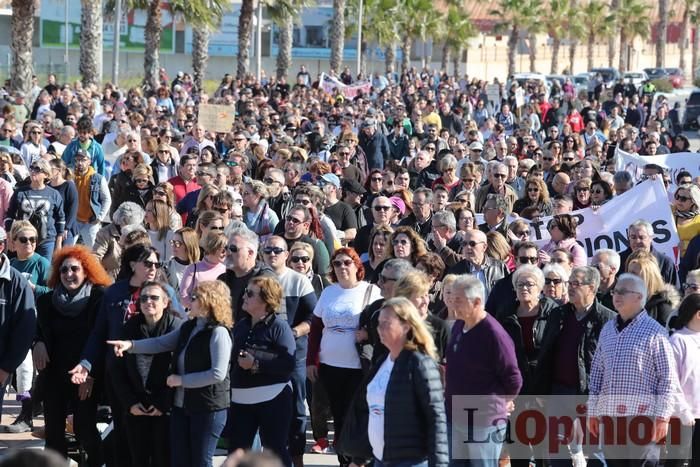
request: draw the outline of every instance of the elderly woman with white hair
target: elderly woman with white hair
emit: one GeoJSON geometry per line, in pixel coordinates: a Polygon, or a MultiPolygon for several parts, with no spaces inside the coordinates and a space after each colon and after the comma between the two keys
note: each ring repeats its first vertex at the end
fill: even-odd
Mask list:
{"type": "Polygon", "coordinates": [[[522,394],[531,394],[535,369],[537,365],[537,359],[549,314],[559,305],[549,297],[541,295],[545,284],[545,276],[541,269],[533,265],[522,265],[512,273],[512,280],[516,293],[516,302],[511,306],[501,308],[496,317],[513,340],[517,361],[523,380],[522,394]]]}
{"type": "Polygon", "coordinates": [[[145,213],[144,209],[136,203],[130,202],[124,202],[115,211],[112,216],[112,223],[99,230],[96,236],[93,251],[112,278],[116,278],[119,272],[121,261],[121,253],[122,249],[120,243],[123,229],[127,226],[139,226],[144,223],[145,213]]]}
{"type": "Polygon", "coordinates": [[[556,263],[551,263],[546,265],[545,265],[542,271],[544,275],[544,282],[543,295],[553,300],[560,305],[564,304],[568,302],[568,289],[567,287],[570,274],[564,267],[556,263]]]}

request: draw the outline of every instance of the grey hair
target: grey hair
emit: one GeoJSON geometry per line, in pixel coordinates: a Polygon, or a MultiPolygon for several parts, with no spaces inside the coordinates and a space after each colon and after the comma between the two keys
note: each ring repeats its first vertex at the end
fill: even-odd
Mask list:
{"type": "Polygon", "coordinates": [[[249,249],[255,254],[257,254],[259,246],[259,237],[257,234],[246,227],[242,227],[240,228],[231,229],[231,230],[228,236],[229,241],[234,237],[239,237],[248,244],[249,249]]]}
{"type": "Polygon", "coordinates": [[[532,159],[523,159],[519,161],[519,165],[525,166],[529,171],[535,164],[536,166],[536,161],[535,161],[532,159]]]}
{"type": "Polygon", "coordinates": [[[532,277],[535,281],[540,291],[544,288],[545,277],[542,270],[538,267],[530,264],[525,264],[517,268],[513,273],[512,277],[512,281],[513,287],[517,289],[517,285],[518,281],[521,276],[527,276],[532,277]]]}
{"type": "Polygon", "coordinates": [[[485,298],[486,294],[484,285],[479,279],[474,276],[465,274],[457,276],[452,285],[452,290],[460,289],[463,291],[465,298],[473,300],[477,298],[481,300],[482,305],[485,304],[485,298]]]}
{"type": "Polygon", "coordinates": [[[597,292],[600,285],[600,275],[599,271],[595,268],[591,266],[582,266],[573,268],[571,274],[572,278],[576,274],[583,274],[583,281],[587,284],[594,286],[594,293],[597,292]]]}
{"type": "Polygon", "coordinates": [[[438,171],[443,172],[448,168],[452,168],[456,169],[457,165],[457,160],[454,156],[450,154],[446,154],[440,161],[438,164],[438,171]]]}
{"type": "Polygon", "coordinates": [[[621,170],[623,171],[617,171],[613,176],[613,182],[617,184],[624,184],[629,187],[633,186],[634,182],[631,174],[627,171],[621,170]]]}
{"type": "Polygon", "coordinates": [[[610,249],[598,249],[594,255],[593,259],[596,263],[603,262],[608,266],[613,268],[619,272],[620,268],[621,259],[619,253],[614,250],[610,249]],[[599,255],[607,255],[607,260],[602,262],[599,255]]]}
{"type": "Polygon", "coordinates": [[[637,292],[641,294],[641,303],[644,304],[647,302],[647,290],[646,285],[641,277],[630,273],[624,273],[619,276],[617,283],[618,286],[623,283],[632,285],[633,291],[637,292]]]}
{"type": "Polygon", "coordinates": [[[688,272],[686,277],[686,281],[690,279],[699,280],[700,280],[700,269],[696,269],[688,272]]]}
{"type": "Polygon", "coordinates": [[[556,263],[549,263],[542,268],[542,271],[546,279],[547,274],[551,273],[555,274],[563,280],[568,282],[570,275],[568,271],[560,265],[556,263]]]}
{"type": "Polygon", "coordinates": [[[419,194],[423,194],[427,203],[432,203],[433,197],[433,191],[430,189],[426,187],[422,187],[417,189],[413,192],[413,199],[415,199],[415,196],[419,194]]]}
{"type": "Polygon", "coordinates": [[[404,259],[398,258],[394,258],[386,262],[383,269],[386,270],[388,269],[395,273],[399,277],[403,276],[410,272],[414,271],[415,269],[412,264],[408,261],[404,259]]]}
{"type": "Polygon", "coordinates": [[[653,227],[650,222],[647,221],[643,219],[640,219],[630,224],[627,230],[628,230],[629,233],[629,230],[635,228],[645,229],[650,237],[653,237],[654,233],[653,231],[653,227]]]}
{"type": "Polygon", "coordinates": [[[456,232],[457,229],[455,216],[453,212],[448,210],[443,210],[445,211],[440,211],[433,214],[432,221],[434,223],[437,221],[440,225],[444,225],[451,232],[456,232]]]}
{"type": "Polygon", "coordinates": [[[112,216],[113,223],[122,227],[136,224],[138,225],[143,224],[145,216],[145,212],[143,208],[134,202],[124,202],[116,209],[112,216]]]}
{"type": "Polygon", "coordinates": [[[517,165],[518,161],[517,157],[510,155],[504,157],[503,162],[511,162],[515,161],[517,165]]]}

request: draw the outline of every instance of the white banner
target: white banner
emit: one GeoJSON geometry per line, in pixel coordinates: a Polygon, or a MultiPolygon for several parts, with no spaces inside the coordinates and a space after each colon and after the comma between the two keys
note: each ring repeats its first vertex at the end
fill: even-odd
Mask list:
{"type": "Polygon", "coordinates": [[[348,98],[355,98],[359,93],[368,94],[371,88],[371,82],[367,81],[363,81],[357,82],[351,85],[346,85],[336,78],[329,76],[324,73],[322,73],[320,80],[320,86],[324,92],[331,94],[335,88],[336,89],[344,94],[343,95],[348,98]]]}
{"type": "MultiPolygon", "coordinates": [[[[644,219],[652,224],[654,231],[654,248],[675,260],[679,240],[673,216],[662,179],[644,181],[622,195],[615,197],[597,209],[587,208],[570,213],[578,219],[577,240],[584,248],[589,259],[597,250],[607,248],[620,252],[624,251],[628,246],[626,231],[630,224],[640,219],[644,219]]],[[[543,217],[540,221],[530,222],[530,239],[542,247],[551,240],[547,228],[551,217],[543,217]]]]}
{"type": "Polygon", "coordinates": [[[660,166],[669,170],[672,185],[671,192],[675,191],[675,185],[676,175],[682,171],[688,171],[693,177],[700,176],[700,154],[691,152],[675,153],[663,155],[649,156],[642,156],[616,149],[615,166],[616,171],[624,170],[629,172],[634,178],[635,182],[641,179],[643,172],[643,167],[647,164],[655,164],[660,166]]]}

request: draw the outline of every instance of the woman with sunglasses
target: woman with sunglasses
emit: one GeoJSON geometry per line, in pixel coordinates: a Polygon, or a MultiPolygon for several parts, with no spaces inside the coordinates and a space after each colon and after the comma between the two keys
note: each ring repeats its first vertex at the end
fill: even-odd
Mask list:
{"type": "Polygon", "coordinates": [[[102,451],[102,441],[96,426],[96,413],[103,380],[100,374],[90,378],[79,386],[72,385],[69,371],[80,358],[81,352],[87,341],[98,313],[105,289],[113,282],[98,260],[87,247],[80,245],[62,248],[54,255],[52,268],[47,284],[53,291],[40,297],[37,301],[37,333],[33,350],[34,366],[44,375],[46,387],[51,389],[44,393],[45,447],[68,457],[68,446],[65,431],[66,415],[73,412],[73,428],[78,442],[88,455],[87,466],[100,466],[104,463],[102,451]]]}
{"type": "Polygon", "coordinates": [[[51,167],[47,161],[41,159],[32,163],[30,167],[30,183],[17,188],[11,197],[5,220],[5,228],[8,232],[14,220],[27,220],[37,229],[37,241],[36,252],[50,261],[54,250],[61,249],[65,227],[65,215],[63,207],[63,200],[58,192],[46,184],[51,176],[51,167]]]}
{"type": "Polygon", "coordinates": [[[542,269],[544,276],[544,281],[543,295],[555,301],[560,305],[566,304],[568,301],[568,283],[570,272],[562,266],[553,262],[552,263],[545,265],[542,269]]]}
{"type": "Polygon", "coordinates": [[[207,184],[200,189],[197,198],[195,209],[188,215],[186,225],[184,226],[194,228],[197,224],[200,215],[205,211],[213,211],[213,198],[221,191],[215,184],[207,184]]]}
{"type": "Polygon", "coordinates": [[[573,258],[573,267],[581,267],[587,265],[587,256],[585,250],[576,240],[577,219],[569,214],[560,214],[553,216],[547,227],[550,235],[550,242],[545,245],[539,252],[539,259],[542,264],[546,264],[552,261],[552,255],[558,249],[563,249],[569,251],[573,258]]]}
{"type": "Polygon", "coordinates": [[[522,210],[530,206],[534,206],[538,208],[541,214],[541,215],[548,216],[552,214],[553,207],[549,195],[549,191],[545,182],[539,178],[529,178],[526,183],[524,196],[517,200],[513,206],[513,212],[517,214],[521,214],[522,210]]]}
{"type": "Polygon", "coordinates": [[[139,165],[144,163],[143,155],[138,151],[129,151],[119,157],[119,171],[115,174],[114,169],[108,183],[109,190],[112,195],[111,214],[117,209],[126,196],[126,192],[128,188],[132,183],[132,171],[139,165]]]}
{"type": "Polygon", "coordinates": [[[306,276],[311,282],[317,297],[318,298],[325,287],[329,285],[327,278],[315,272],[312,267],[314,255],[314,249],[310,244],[303,242],[295,242],[290,248],[287,263],[288,267],[306,276]]]}
{"type": "Polygon", "coordinates": [[[170,418],[170,455],[172,467],[211,467],[216,445],[226,422],[231,397],[229,371],[232,347],[230,332],[232,325],[230,291],[226,285],[218,280],[199,283],[193,292],[189,320],[171,332],[157,337],[138,340],[110,340],[106,343],[113,347],[112,357],[123,357],[126,353],[151,355],[163,352],[173,352],[170,374],[166,380],[166,386],[175,389],[170,418]]]}
{"type": "Polygon", "coordinates": [[[188,266],[184,270],[182,279],[180,283],[179,294],[182,303],[185,307],[189,307],[192,302],[191,296],[197,285],[202,282],[215,280],[227,271],[224,263],[226,259],[227,251],[226,247],[228,242],[226,236],[221,232],[212,231],[207,234],[201,242],[203,246],[204,254],[203,259],[188,266]]]}
{"type": "Polygon", "coordinates": [[[131,182],[123,192],[123,199],[119,200],[119,202],[124,202],[128,201],[136,203],[145,209],[148,202],[152,199],[154,186],[152,175],[152,170],[150,166],[146,164],[140,164],[132,170],[131,177],[131,182]]]}
{"type": "Polygon", "coordinates": [[[590,193],[591,205],[595,207],[600,206],[610,201],[613,197],[613,192],[612,188],[609,183],[603,180],[593,181],[590,188],[590,193]]]}
{"type": "Polygon", "coordinates": [[[185,269],[189,266],[199,261],[200,257],[199,239],[195,231],[187,226],[176,231],[170,242],[173,255],[164,266],[165,272],[168,282],[175,292],[179,292],[185,269]]]}
{"type": "Polygon", "coordinates": [[[680,256],[683,256],[689,243],[700,231],[700,188],[693,184],[688,185],[682,185],[677,188],[674,197],[674,202],[672,208],[678,233],[680,240],[680,256]]]}
{"type": "MultiPolygon", "coordinates": [[[[359,327],[360,314],[367,305],[381,298],[380,290],[375,286],[364,281],[365,272],[358,255],[352,248],[340,248],[332,255],[330,277],[333,284],[323,291],[315,309],[309,339],[309,347],[307,361],[307,376],[313,383],[319,377],[327,392],[333,417],[336,439],[340,439],[343,427],[344,418],[352,398],[362,379],[362,368],[356,344],[356,332],[359,327]]],[[[338,458],[341,466],[348,466],[352,460],[339,454],[338,458]]]]}
{"type": "Polygon", "coordinates": [[[415,265],[418,257],[422,256],[427,253],[425,241],[411,227],[401,226],[395,229],[390,238],[386,255],[386,259],[398,258],[408,260],[411,264],[415,265]]]}
{"type": "MultiPolygon", "coordinates": [[[[171,353],[166,351],[150,355],[127,354],[124,359],[118,359],[114,369],[115,392],[127,411],[124,415],[127,427],[128,448],[131,454],[132,464],[157,467],[168,467],[170,463],[169,425],[173,391],[166,383],[172,359],[171,353]]],[[[181,327],[182,320],[171,312],[167,288],[164,283],[154,281],[143,284],[139,298],[139,314],[124,325],[123,339],[137,340],[158,337],[169,333],[181,327]]]]}
{"type": "Polygon", "coordinates": [[[46,153],[46,148],[42,143],[44,133],[41,125],[35,122],[32,122],[26,127],[27,131],[25,136],[25,140],[20,149],[21,157],[26,167],[31,167],[32,163],[42,158],[46,153]]]}
{"type": "MultiPolygon", "coordinates": [[[[71,380],[74,384],[82,384],[97,372],[104,371],[106,394],[112,408],[116,438],[116,447],[127,446],[126,428],[123,414],[127,413],[127,408],[123,407],[113,390],[112,377],[112,369],[116,361],[113,354],[107,351],[106,340],[121,338],[124,324],[139,313],[138,305],[141,287],[144,283],[160,279],[160,271],[161,265],[157,250],[149,246],[135,245],[125,250],[122,255],[122,263],[117,281],[106,289],[93,327],[76,365],[70,370],[71,380]]],[[[120,465],[130,465],[128,450],[117,449],[115,458],[120,465]]]]}

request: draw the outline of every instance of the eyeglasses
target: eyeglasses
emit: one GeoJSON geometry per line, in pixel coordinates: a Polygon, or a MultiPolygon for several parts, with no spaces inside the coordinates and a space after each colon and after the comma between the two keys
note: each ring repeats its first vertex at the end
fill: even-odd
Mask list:
{"type": "Polygon", "coordinates": [[[406,239],[394,239],[392,242],[393,245],[408,245],[410,242],[406,239]]]}
{"type": "Polygon", "coordinates": [[[381,177],[371,177],[371,182],[380,182],[384,179],[381,177]]]}
{"type": "Polygon", "coordinates": [[[379,275],[379,280],[382,282],[386,283],[387,282],[394,282],[398,280],[399,279],[388,277],[382,274],[379,275]]]}
{"type": "Polygon", "coordinates": [[[222,226],[207,226],[209,230],[218,231],[224,231],[224,227],[222,226]]]}
{"type": "Polygon", "coordinates": [[[134,182],[138,184],[143,183],[147,183],[150,181],[147,179],[135,179],[134,182]]]}
{"type": "Polygon", "coordinates": [[[538,256],[520,256],[518,257],[519,263],[524,264],[528,263],[532,264],[536,264],[538,260],[538,256]]]}
{"type": "Polygon", "coordinates": [[[674,197],[676,201],[686,202],[692,200],[692,198],[676,194],[674,197]]]}
{"type": "Polygon", "coordinates": [[[263,253],[266,254],[271,255],[269,254],[279,255],[286,251],[286,249],[279,247],[266,247],[263,249],[263,253]]]}
{"type": "Polygon", "coordinates": [[[527,192],[538,192],[540,191],[538,187],[529,187],[527,190],[527,192]]]}
{"type": "Polygon", "coordinates": [[[465,248],[467,246],[473,248],[480,244],[484,244],[486,242],[480,241],[469,241],[464,243],[465,248]]]}
{"type": "Polygon", "coordinates": [[[271,184],[276,183],[281,184],[283,183],[270,177],[267,177],[263,179],[263,182],[266,184],[271,184]]]}
{"type": "Polygon", "coordinates": [[[228,245],[226,248],[226,250],[232,253],[237,253],[243,249],[242,247],[238,247],[237,245],[228,245]]]}
{"type": "Polygon", "coordinates": [[[61,274],[67,274],[69,271],[75,273],[79,272],[81,269],[81,267],[76,265],[71,265],[73,266],[62,266],[59,270],[61,274]]]}
{"type": "Polygon", "coordinates": [[[377,212],[388,211],[392,209],[392,207],[390,206],[381,206],[377,205],[379,206],[374,206],[373,210],[377,212]]]}
{"type": "Polygon", "coordinates": [[[591,194],[604,194],[604,191],[600,189],[593,189],[595,190],[591,190],[591,194]]]}
{"type": "Polygon", "coordinates": [[[162,196],[166,197],[167,196],[167,192],[162,190],[154,190],[153,193],[154,196],[162,196]]]}
{"type": "Polygon", "coordinates": [[[304,264],[308,263],[310,261],[310,257],[308,256],[293,256],[290,258],[290,262],[293,263],[297,263],[301,262],[304,264]]]}
{"type": "Polygon", "coordinates": [[[170,240],[170,243],[173,247],[177,248],[181,247],[184,243],[182,241],[174,240],[170,240]]]}
{"type": "Polygon", "coordinates": [[[495,173],[491,175],[495,178],[503,179],[507,178],[507,174],[503,174],[495,173]]]}
{"type": "Polygon", "coordinates": [[[639,292],[625,289],[620,289],[614,288],[616,289],[611,290],[611,294],[614,295],[618,295],[623,296],[629,294],[636,294],[641,295],[639,292]]]}
{"type": "Polygon", "coordinates": [[[550,157],[543,157],[542,160],[545,161],[554,161],[554,158],[550,157]]]}
{"type": "Polygon", "coordinates": [[[329,159],[328,162],[330,164],[337,164],[338,162],[338,160],[336,159],[329,159]]]}
{"type": "Polygon", "coordinates": [[[512,232],[515,236],[520,238],[524,237],[529,236],[530,232],[529,230],[524,230],[522,231],[512,231],[512,232]]]}
{"type": "Polygon", "coordinates": [[[579,192],[589,192],[590,190],[590,188],[586,187],[582,187],[580,188],[576,188],[576,190],[574,190],[578,193],[579,192]]]}
{"type": "Polygon", "coordinates": [[[235,167],[239,166],[239,163],[236,161],[226,161],[226,165],[230,167],[235,167]]]}
{"type": "Polygon", "coordinates": [[[289,215],[285,217],[286,221],[287,222],[293,224],[300,224],[306,221],[302,220],[290,215],[289,215]]]}
{"type": "Polygon", "coordinates": [[[345,260],[334,260],[331,264],[335,267],[339,267],[343,266],[348,267],[353,264],[353,261],[349,259],[345,260]]]}
{"type": "MultiPolygon", "coordinates": [[[[576,280],[572,280],[574,281],[569,281],[568,283],[570,287],[576,288],[581,286],[590,285],[590,284],[583,282],[578,281],[576,280]]],[[[610,292],[614,292],[614,289],[613,291],[610,292]]]]}
{"type": "Polygon", "coordinates": [[[466,178],[462,179],[462,182],[469,183],[471,183],[475,181],[475,179],[473,178],[466,178]]]}
{"type": "Polygon", "coordinates": [[[531,282],[519,282],[516,284],[516,288],[521,289],[526,289],[530,290],[536,287],[536,284],[531,282]]]}
{"type": "Polygon", "coordinates": [[[563,279],[557,278],[545,278],[545,285],[558,285],[563,283],[564,282],[563,279]]]}
{"type": "Polygon", "coordinates": [[[155,268],[156,269],[160,269],[162,266],[163,265],[159,262],[154,262],[149,260],[145,260],[142,262],[147,269],[155,268]]]}
{"type": "Polygon", "coordinates": [[[197,176],[211,176],[211,174],[207,172],[203,171],[198,171],[194,174],[197,176]]]}
{"type": "MultiPolygon", "coordinates": [[[[158,303],[161,299],[161,297],[157,295],[140,295],[139,300],[141,303],[145,303],[149,301],[153,302],[154,303],[158,303]]],[[[194,300],[194,295],[193,298],[194,300]]]]}
{"type": "Polygon", "coordinates": [[[30,243],[35,244],[37,240],[37,237],[29,237],[21,236],[23,237],[18,237],[15,239],[24,244],[30,243]]]}
{"type": "Polygon", "coordinates": [[[36,166],[30,166],[30,172],[37,173],[42,172],[42,169],[40,167],[36,166]]]}

